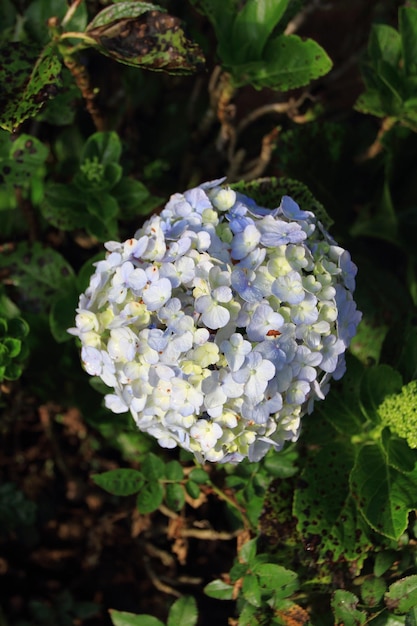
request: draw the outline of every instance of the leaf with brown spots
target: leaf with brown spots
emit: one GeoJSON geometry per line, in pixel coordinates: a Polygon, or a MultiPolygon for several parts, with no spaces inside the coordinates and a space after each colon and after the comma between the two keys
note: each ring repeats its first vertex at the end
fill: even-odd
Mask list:
{"type": "Polygon", "coordinates": [[[89,36],[96,41],[98,50],[103,54],[117,61],[127,65],[157,71],[163,71],[173,74],[186,74],[193,73],[204,65],[204,57],[200,47],[186,37],[179,19],[159,10],[151,10],[134,17],[125,17],[96,26],[97,20],[93,21],[89,26],[87,31],[89,36]]]}
{"type": "Polygon", "coordinates": [[[0,127],[6,130],[13,131],[25,120],[36,115],[47,101],[56,95],[61,85],[61,63],[52,46],[48,46],[42,51],[22,43],[10,42],[0,49],[0,127]]]}
{"type": "Polygon", "coordinates": [[[304,626],[310,619],[309,615],[305,609],[298,605],[290,601],[282,602],[282,606],[275,610],[276,615],[277,615],[282,623],[286,626],[304,626]]]}

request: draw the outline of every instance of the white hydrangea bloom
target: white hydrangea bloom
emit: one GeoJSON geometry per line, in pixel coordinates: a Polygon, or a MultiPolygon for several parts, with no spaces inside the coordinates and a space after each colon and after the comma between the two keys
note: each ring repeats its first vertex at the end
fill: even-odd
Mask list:
{"type": "Polygon", "coordinates": [[[104,403],[114,413],[130,411],[139,428],[157,439],[162,448],[182,447],[194,453],[198,461],[238,462],[247,457],[253,461],[261,459],[271,447],[279,451],[287,441],[298,440],[302,416],[312,410],[315,400],[325,398],[330,380],[342,377],[345,367],[344,355],[361,318],[352,296],[357,270],[348,252],[337,245],[311,212],[302,210],[294,200],[284,195],[280,205],[269,210],[258,206],[253,200],[223,185],[221,179],[172,196],[160,215],[153,215],[127,242],[107,242],[107,258],[97,263],[88,288],[81,297],[72,333],[80,338],[82,365],[91,376],[99,376],[110,389],[104,403]]]}

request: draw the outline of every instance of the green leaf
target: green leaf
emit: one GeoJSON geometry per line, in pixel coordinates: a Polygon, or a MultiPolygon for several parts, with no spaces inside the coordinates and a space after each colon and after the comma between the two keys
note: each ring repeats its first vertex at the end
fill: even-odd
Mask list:
{"type": "Polygon", "coordinates": [[[204,592],[207,596],[223,600],[230,600],[233,598],[234,586],[230,585],[219,579],[217,579],[207,584],[204,588],[204,592]]]}
{"type": "Polygon", "coordinates": [[[377,606],[380,602],[383,596],[386,591],[387,586],[385,581],[382,578],[372,577],[366,579],[361,586],[361,595],[362,599],[366,606],[373,608],[377,606]]]}
{"type": "Polygon", "coordinates": [[[180,511],[183,507],[185,503],[185,496],[183,486],[177,483],[168,483],[165,487],[165,500],[168,507],[172,510],[176,511],[180,511]]]}
{"type": "MultiPolygon", "coordinates": [[[[192,73],[201,67],[204,62],[204,57],[198,45],[188,40],[181,26],[181,21],[165,12],[157,10],[149,10],[134,17],[125,17],[97,26],[90,24],[87,30],[88,36],[95,40],[99,51],[109,57],[124,64],[135,67],[140,67],[151,70],[183,74],[192,73]]],[[[123,3],[137,10],[132,3],[123,3]]],[[[127,13],[131,10],[127,6],[127,13]]]]}
{"type": "Polygon", "coordinates": [[[137,507],[139,511],[143,514],[151,513],[157,509],[162,503],[164,496],[164,489],[162,485],[158,482],[148,482],[143,487],[138,495],[137,500],[137,507]]]}
{"type": "Polygon", "coordinates": [[[417,575],[411,575],[393,583],[384,597],[387,608],[397,614],[404,614],[417,608],[417,575]]]}
{"type": "Polygon", "coordinates": [[[251,565],[252,561],[256,558],[257,544],[257,539],[255,538],[248,541],[244,544],[240,550],[239,554],[239,558],[245,563],[251,565]]]}
{"type": "Polygon", "coordinates": [[[96,474],[91,477],[96,484],[113,495],[120,496],[128,496],[138,493],[144,484],[144,478],[142,473],[136,470],[127,468],[125,469],[117,469],[108,471],[100,474],[96,474]]]}
{"type": "Polygon", "coordinates": [[[43,200],[40,207],[43,217],[53,226],[61,230],[73,230],[77,228],[85,227],[88,217],[85,199],[75,185],[50,182],[46,186],[43,200]]]}
{"type": "Polygon", "coordinates": [[[292,476],[299,470],[295,464],[298,457],[298,453],[294,447],[290,446],[278,453],[272,450],[266,456],[263,461],[263,465],[268,474],[274,477],[281,478],[287,478],[292,476]]]}
{"type": "Polygon", "coordinates": [[[131,613],[110,609],[109,612],[112,623],[115,626],[165,626],[162,622],[156,618],[150,615],[144,614],[139,615],[131,613]]]}
{"type": "Polygon", "coordinates": [[[399,28],[401,36],[402,54],[404,65],[404,70],[407,76],[415,76],[417,73],[417,8],[403,6],[399,8],[399,28]]]}
{"type": "Polygon", "coordinates": [[[25,44],[14,42],[9,42],[6,47],[0,49],[0,83],[2,87],[0,98],[0,127],[13,132],[21,123],[30,117],[34,117],[48,99],[56,94],[61,84],[60,74],[61,70],[61,63],[55,52],[54,46],[49,45],[41,53],[39,50],[25,44]]]}
{"type": "Polygon", "coordinates": [[[197,605],[193,596],[183,596],[174,602],[170,609],[167,622],[167,626],[194,626],[197,624],[198,616],[197,605]]]}
{"type": "Polygon", "coordinates": [[[269,37],[280,20],[288,6],[289,0],[247,0],[243,7],[238,13],[234,21],[233,27],[229,36],[232,42],[235,50],[234,55],[235,64],[261,60],[263,50],[269,37]]]}
{"type": "Polygon", "coordinates": [[[375,576],[379,577],[383,575],[389,569],[390,569],[397,559],[399,554],[393,550],[386,550],[377,553],[375,559],[374,568],[373,572],[375,576]]]}
{"type": "Polygon", "coordinates": [[[19,317],[15,317],[8,321],[8,334],[13,337],[20,339],[24,338],[28,335],[29,331],[29,326],[27,322],[23,319],[19,317]]]}
{"type": "Polygon", "coordinates": [[[265,48],[263,60],[234,66],[231,70],[234,81],[237,87],[249,83],[259,89],[266,87],[283,91],[287,91],[305,85],[330,71],[332,62],[320,45],[311,39],[303,40],[296,35],[281,35],[268,42],[265,48]]]}
{"type": "Polygon", "coordinates": [[[397,541],[407,527],[409,511],[414,510],[417,499],[417,471],[408,474],[404,474],[388,464],[388,460],[386,455],[379,445],[373,444],[363,445],[359,452],[350,477],[352,495],[355,499],[361,512],[370,526],[380,533],[397,541]]]}
{"type": "Polygon", "coordinates": [[[0,157],[0,183],[10,186],[18,187],[27,186],[31,178],[44,163],[48,155],[48,150],[46,146],[34,136],[23,134],[16,138],[10,137],[10,141],[6,141],[9,148],[9,155],[5,158],[0,157]]]}
{"type": "Polygon", "coordinates": [[[59,292],[63,293],[73,284],[74,274],[72,269],[63,256],[52,248],[45,248],[38,242],[32,245],[23,242],[16,245],[14,251],[0,255],[0,268],[7,268],[9,275],[8,281],[16,290],[15,300],[22,309],[35,312],[48,311],[53,297],[59,292]]]}
{"type": "Polygon", "coordinates": [[[74,314],[79,298],[79,294],[74,282],[72,286],[65,292],[54,298],[51,307],[49,315],[49,321],[51,332],[55,340],[59,343],[65,342],[71,340],[72,336],[66,330],[74,325],[74,314]]]}
{"type": "Polygon", "coordinates": [[[181,481],[184,477],[184,472],[183,468],[180,463],[176,460],[172,460],[165,465],[165,478],[169,480],[176,481],[181,481]]]}
{"type": "Polygon", "coordinates": [[[298,577],[296,573],[283,567],[283,566],[271,563],[262,563],[258,564],[252,565],[252,572],[257,575],[261,586],[274,591],[274,596],[277,598],[286,598],[293,594],[299,587],[298,577]]]}
{"type": "Polygon", "coordinates": [[[191,498],[196,499],[200,496],[200,489],[199,485],[195,482],[191,480],[188,480],[185,485],[185,488],[188,494],[191,498]]]}
{"type": "Polygon", "coordinates": [[[361,385],[360,397],[364,414],[369,420],[376,424],[380,423],[380,417],[378,412],[378,408],[383,402],[386,397],[401,392],[402,384],[402,377],[400,373],[388,365],[383,364],[372,367],[365,371],[361,385]]]}
{"type": "Polygon", "coordinates": [[[365,623],[366,619],[366,614],[356,608],[359,601],[356,595],[348,591],[342,590],[337,590],[333,595],[331,602],[331,607],[333,611],[335,619],[335,624],[343,624],[343,626],[359,626],[365,623]]]}
{"type": "Polygon", "coordinates": [[[354,463],[354,453],[352,445],[332,442],[314,456],[309,458],[301,477],[303,485],[296,489],[294,499],[294,514],[297,519],[297,528],[303,537],[317,537],[319,541],[318,548],[318,562],[330,560],[335,563],[342,557],[350,561],[363,561],[371,545],[366,533],[366,527],[357,511],[349,489],[349,475],[354,463]]]}
{"type": "Polygon", "coordinates": [[[359,400],[360,385],[364,374],[364,369],[360,362],[356,359],[351,359],[348,363],[348,367],[347,372],[340,386],[336,384],[326,398],[325,402],[318,404],[316,411],[327,420],[336,431],[343,435],[353,435],[363,433],[364,419],[359,400]]]}
{"type": "Polygon", "coordinates": [[[149,2],[143,1],[139,3],[130,1],[122,1],[105,8],[99,12],[87,26],[87,31],[91,30],[98,27],[106,26],[117,20],[129,18],[135,18],[149,11],[155,11],[153,10],[164,12],[165,10],[158,5],[149,2]]]}
{"type": "Polygon", "coordinates": [[[152,481],[164,478],[165,474],[165,464],[160,457],[153,453],[148,453],[145,457],[142,463],[141,469],[143,473],[147,480],[152,481]]]}
{"type": "Polygon", "coordinates": [[[256,607],[246,602],[240,613],[238,622],[238,626],[259,626],[260,622],[257,615],[258,612],[256,607]]]}
{"type": "Polygon", "coordinates": [[[106,223],[111,222],[118,214],[119,208],[117,202],[113,196],[103,191],[97,191],[94,195],[90,193],[86,199],[87,203],[87,209],[89,213],[100,221],[106,223]]]}
{"type": "Polygon", "coordinates": [[[81,163],[88,160],[91,161],[95,159],[102,165],[114,164],[118,162],[121,156],[122,150],[121,142],[118,135],[115,131],[95,132],[90,136],[84,145],[80,159],[81,163]]]}
{"type": "Polygon", "coordinates": [[[242,592],[243,596],[247,602],[256,607],[260,607],[262,603],[261,594],[261,590],[258,579],[255,575],[247,574],[243,579],[242,588],[242,592]]]}
{"type": "Polygon", "coordinates": [[[416,466],[417,460],[417,450],[411,449],[404,439],[401,439],[390,433],[389,429],[385,428],[382,433],[382,443],[387,454],[388,458],[388,464],[400,471],[406,473],[412,472],[416,466]]]}
{"type": "Polygon", "coordinates": [[[401,57],[401,38],[398,32],[393,27],[383,24],[373,24],[372,27],[369,40],[368,49],[369,55],[373,65],[376,69],[379,65],[380,61],[384,61],[392,67],[397,67],[401,57]]]}
{"type": "Polygon", "coordinates": [[[120,219],[133,219],[139,216],[148,214],[163,203],[163,199],[155,196],[152,196],[144,184],[141,182],[124,176],[117,185],[112,190],[112,195],[116,198],[120,208],[120,219]]]}
{"type": "Polygon", "coordinates": [[[20,340],[10,337],[6,337],[3,341],[3,345],[7,352],[7,357],[10,359],[17,357],[21,351],[22,345],[20,340]]]}
{"type": "Polygon", "coordinates": [[[209,481],[209,477],[208,473],[204,470],[200,468],[195,468],[190,472],[189,476],[190,480],[191,480],[199,484],[203,484],[208,482],[209,481]]]}

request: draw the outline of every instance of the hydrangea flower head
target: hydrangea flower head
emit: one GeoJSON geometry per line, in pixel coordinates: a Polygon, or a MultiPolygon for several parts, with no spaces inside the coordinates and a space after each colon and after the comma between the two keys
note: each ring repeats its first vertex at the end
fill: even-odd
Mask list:
{"type": "Polygon", "coordinates": [[[267,209],[218,180],[172,196],[160,214],[150,217],[131,239],[123,243],[108,241],[106,259],[97,263],[86,292],[81,295],[74,328],[68,331],[81,339],[83,366],[89,374],[100,377],[110,389],[104,403],[115,413],[130,411],[139,429],[155,437],[163,448],[181,447],[193,453],[198,461],[238,462],[247,457],[256,462],[271,448],[279,451],[287,441],[297,441],[303,416],[311,411],[316,400],[325,398],[331,378],[338,379],[344,374],[344,355],[361,318],[352,297],[357,269],[346,250],[337,245],[311,211],[301,209],[293,199],[285,195],[278,206],[267,209]]]}

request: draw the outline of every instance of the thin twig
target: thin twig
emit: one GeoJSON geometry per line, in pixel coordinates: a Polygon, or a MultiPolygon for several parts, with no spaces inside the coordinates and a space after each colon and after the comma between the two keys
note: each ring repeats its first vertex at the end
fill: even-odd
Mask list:
{"type": "Polygon", "coordinates": [[[89,113],[98,132],[106,130],[106,123],[102,114],[96,103],[96,98],[98,91],[91,84],[90,77],[86,67],[77,59],[75,55],[64,55],[64,63],[71,73],[85,101],[87,110],[89,113]]]}

